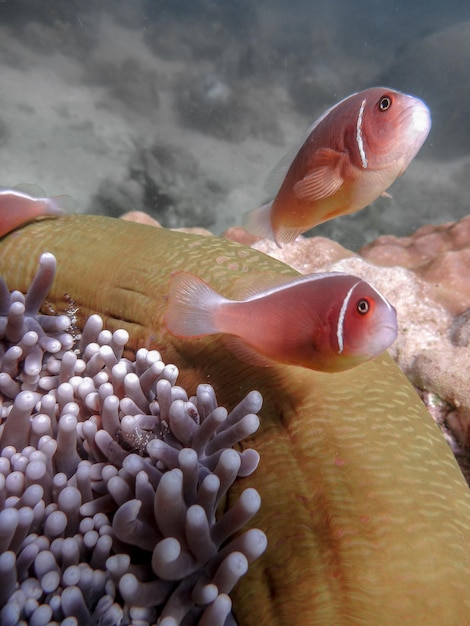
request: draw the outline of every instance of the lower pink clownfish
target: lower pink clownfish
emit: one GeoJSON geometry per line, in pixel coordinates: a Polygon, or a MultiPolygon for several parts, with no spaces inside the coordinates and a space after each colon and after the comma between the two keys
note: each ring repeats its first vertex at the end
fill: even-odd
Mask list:
{"type": "Polygon", "coordinates": [[[244,214],[243,225],[252,234],[272,239],[278,244],[292,241],[299,235],[315,226],[338,216],[355,212],[363,208],[379,197],[404,172],[423,144],[431,128],[430,110],[420,99],[388,88],[374,87],[351,95],[330,108],[311,125],[303,143],[288,167],[280,188],[275,190],[275,200],[244,214]]]}
{"type": "Polygon", "coordinates": [[[273,365],[273,361],[326,372],[337,372],[349,369],[379,355],[393,343],[397,335],[397,321],[396,310],[375,288],[361,278],[344,273],[312,274],[253,293],[242,300],[230,300],[217,293],[210,285],[191,273],[181,272],[173,276],[170,283],[165,323],[170,333],[181,338],[192,338],[221,333],[226,335],[228,347],[240,358],[259,365],[273,365]]]}
{"type": "Polygon", "coordinates": [[[15,229],[38,217],[64,215],[64,210],[58,205],[62,198],[55,198],[35,197],[21,191],[13,189],[4,189],[0,188],[0,238],[15,229]]]}

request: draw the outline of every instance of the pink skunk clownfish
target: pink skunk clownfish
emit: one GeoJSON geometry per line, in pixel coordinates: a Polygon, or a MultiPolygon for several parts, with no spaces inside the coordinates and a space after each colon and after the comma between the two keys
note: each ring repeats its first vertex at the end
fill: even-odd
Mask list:
{"type": "Polygon", "coordinates": [[[239,357],[260,365],[272,365],[274,361],[327,372],[337,372],[351,368],[380,354],[393,343],[397,334],[396,311],[380,293],[364,280],[352,275],[341,273],[315,274],[298,278],[250,295],[243,300],[230,300],[217,293],[205,282],[193,274],[180,271],[171,278],[165,322],[167,328],[174,336],[190,338],[219,333],[231,336],[227,346],[239,357]]]}
{"type": "Polygon", "coordinates": [[[22,225],[40,216],[54,216],[64,214],[64,210],[58,205],[61,198],[54,198],[36,197],[15,189],[4,189],[0,188],[0,237],[1,237],[22,225]]]}
{"type": "Polygon", "coordinates": [[[405,170],[423,144],[431,127],[430,113],[426,105],[419,99],[387,88],[375,87],[353,94],[332,107],[316,120],[309,130],[307,137],[288,168],[284,179],[273,201],[245,214],[244,227],[253,234],[272,239],[277,243],[293,241],[298,235],[319,224],[341,215],[355,212],[365,207],[382,194],[405,170]]]}

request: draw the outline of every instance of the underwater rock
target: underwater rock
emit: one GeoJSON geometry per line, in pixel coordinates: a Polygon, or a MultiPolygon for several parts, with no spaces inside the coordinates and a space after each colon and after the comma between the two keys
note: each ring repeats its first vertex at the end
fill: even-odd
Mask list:
{"type": "Polygon", "coordinates": [[[130,210],[145,211],[165,227],[175,227],[187,223],[196,223],[203,227],[210,227],[216,220],[215,209],[209,211],[207,207],[216,207],[226,195],[222,185],[214,180],[207,179],[196,161],[189,152],[176,146],[163,145],[157,143],[148,148],[137,147],[129,162],[127,179],[117,182],[107,180],[101,183],[93,205],[102,213],[112,216],[118,216],[130,210]]]}
{"type": "Polygon", "coordinates": [[[7,24],[18,40],[35,54],[56,53],[59,49],[63,54],[86,58],[99,42],[99,31],[97,15],[95,11],[89,10],[90,6],[80,0],[73,0],[69,3],[51,2],[47,6],[33,3],[26,0],[20,0],[9,5],[7,13],[2,11],[2,25],[7,24]]]}
{"type": "Polygon", "coordinates": [[[94,63],[86,67],[83,78],[85,85],[97,85],[107,91],[99,105],[114,111],[118,110],[124,115],[128,116],[132,119],[136,114],[147,115],[151,118],[155,115],[159,108],[158,76],[155,70],[145,65],[140,59],[130,56],[118,61],[97,57],[94,63]]]}
{"type": "Polygon", "coordinates": [[[11,135],[11,132],[7,123],[1,118],[0,119],[0,146],[3,147],[7,144],[11,135]]]}
{"type": "Polygon", "coordinates": [[[433,128],[430,138],[421,153],[443,160],[447,158],[454,159],[469,152],[470,140],[470,132],[468,124],[468,111],[464,103],[468,102],[470,97],[470,88],[468,78],[468,59],[470,55],[470,21],[462,22],[422,38],[414,40],[400,51],[393,63],[375,80],[407,92],[411,91],[425,100],[432,110],[433,128]]]}
{"type": "Polygon", "coordinates": [[[250,81],[237,77],[238,71],[229,69],[226,74],[217,72],[216,68],[205,65],[198,70],[187,70],[181,74],[175,85],[175,104],[180,123],[185,127],[222,140],[238,143],[248,139],[260,137],[275,145],[282,144],[283,137],[273,103],[267,101],[264,91],[250,81]]]}
{"type": "Polygon", "coordinates": [[[156,220],[146,213],[142,211],[130,211],[120,216],[120,219],[137,223],[144,224],[156,227],[161,227],[161,224],[156,220]]]}
{"type": "Polygon", "coordinates": [[[457,438],[458,442],[467,450],[466,463],[469,463],[470,437],[470,399],[468,395],[468,382],[470,375],[470,357],[468,351],[470,335],[470,284],[468,272],[470,261],[470,215],[456,222],[421,227],[408,237],[383,236],[363,248],[360,253],[369,262],[383,266],[399,265],[412,271],[422,282],[424,298],[429,306],[439,307],[440,311],[434,318],[442,323],[436,333],[412,361],[412,354],[399,354],[398,361],[415,385],[434,394],[431,402],[440,406],[438,399],[448,404],[444,423],[457,438]]]}
{"type": "MultiPolygon", "coordinates": [[[[158,221],[154,219],[144,212],[140,211],[131,211],[120,216],[120,219],[137,223],[144,224],[156,227],[163,227],[158,221]]],[[[202,235],[209,236],[213,236],[212,232],[206,229],[199,227],[190,227],[186,228],[175,228],[171,230],[178,232],[183,232],[202,235]]]]}
{"type": "Polygon", "coordinates": [[[208,2],[196,3],[189,1],[179,0],[168,5],[163,13],[147,4],[146,14],[151,13],[153,8],[158,14],[158,19],[147,20],[144,32],[144,41],[155,54],[167,60],[182,61],[187,64],[200,60],[225,64],[230,59],[238,59],[240,46],[238,37],[245,24],[251,24],[254,17],[254,5],[247,0],[243,0],[235,5],[208,2]]]}
{"type": "Polygon", "coordinates": [[[407,237],[383,236],[359,250],[360,254],[367,260],[381,266],[399,265],[411,270],[426,282],[435,300],[441,304],[452,314],[459,315],[470,307],[470,283],[468,275],[470,260],[470,215],[456,222],[450,222],[436,226],[432,225],[423,226],[407,237]]]}
{"type": "Polygon", "coordinates": [[[213,136],[235,142],[239,142],[248,137],[250,130],[250,115],[245,98],[240,96],[247,90],[231,84],[225,79],[210,71],[195,73],[186,73],[181,76],[176,88],[175,100],[180,122],[185,126],[213,136]]]}
{"type": "Polygon", "coordinates": [[[242,226],[230,228],[221,235],[230,240],[247,245],[283,262],[304,274],[323,271],[326,266],[342,259],[357,256],[357,254],[347,249],[337,242],[325,237],[306,237],[302,235],[298,236],[294,242],[284,243],[279,247],[272,241],[254,236],[247,232],[242,226]]]}

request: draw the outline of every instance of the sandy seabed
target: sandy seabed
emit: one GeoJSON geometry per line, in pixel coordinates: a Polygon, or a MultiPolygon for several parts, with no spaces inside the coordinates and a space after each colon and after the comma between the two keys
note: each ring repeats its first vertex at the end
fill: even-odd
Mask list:
{"type": "Polygon", "coordinates": [[[464,36],[468,27],[465,22],[449,27],[450,17],[437,16],[423,27],[422,38],[380,47],[373,20],[369,32],[350,31],[352,49],[344,35],[348,19],[338,20],[341,4],[314,17],[300,1],[295,18],[279,3],[261,5],[256,9],[241,2],[238,15],[201,1],[198,11],[181,1],[173,5],[173,12],[143,2],[100,4],[99,9],[85,3],[51,3],[47,12],[33,2],[0,3],[0,149],[1,185],[14,186],[20,183],[39,185],[49,195],[69,195],[68,210],[117,215],[129,210],[145,210],[166,226],[203,226],[217,233],[241,222],[242,213],[266,201],[271,194],[264,187],[270,172],[326,107],[352,92],[374,84],[388,84],[424,96],[433,113],[434,127],[423,151],[391,189],[392,199],[382,198],[357,215],[341,218],[316,229],[315,234],[330,236],[353,250],[383,233],[405,234],[424,223],[450,221],[468,213],[470,160],[465,141],[468,131],[460,125],[459,104],[466,99],[466,86],[455,81],[454,108],[448,112],[455,125],[443,123],[442,107],[449,107],[438,87],[426,66],[426,46],[432,46],[433,28],[438,46],[444,53],[453,41],[452,56],[441,55],[442,75],[448,74],[446,63],[456,71],[459,57],[469,58],[464,36]],[[406,56],[421,64],[417,70],[406,56]],[[367,51],[368,42],[377,47],[367,51]]]}

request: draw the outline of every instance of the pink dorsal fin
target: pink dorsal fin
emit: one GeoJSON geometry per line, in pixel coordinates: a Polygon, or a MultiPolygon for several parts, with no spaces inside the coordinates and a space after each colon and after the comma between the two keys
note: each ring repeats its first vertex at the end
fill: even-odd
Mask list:
{"type": "Polygon", "coordinates": [[[291,283],[296,279],[291,275],[283,275],[273,272],[251,272],[248,274],[237,278],[234,284],[234,299],[242,300],[257,296],[266,291],[291,283]]]}

